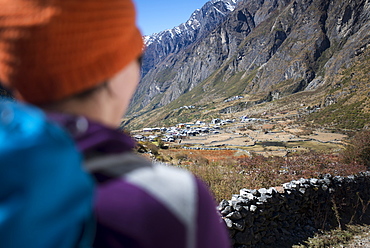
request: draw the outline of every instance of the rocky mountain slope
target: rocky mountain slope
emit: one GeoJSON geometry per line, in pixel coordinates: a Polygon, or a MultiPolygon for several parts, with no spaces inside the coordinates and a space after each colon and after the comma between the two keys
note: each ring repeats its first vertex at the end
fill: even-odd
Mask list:
{"type": "Polygon", "coordinates": [[[208,34],[209,32],[214,30],[218,25],[224,21],[226,16],[235,9],[236,5],[239,0],[213,0],[208,2],[200,9],[195,10],[188,21],[172,29],[167,30],[144,37],[146,48],[146,52],[143,61],[143,65],[142,72],[144,76],[156,65],[165,59],[170,54],[176,54],[187,47],[208,34]]]}
{"type": "MultiPolygon", "coordinates": [[[[154,110],[157,122],[174,115],[174,111],[182,105],[196,105],[204,109],[216,108],[224,104],[227,113],[241,111],[265,102],[297,102],[296,106],[300,101],[299,96],[307,96],[320,107],[337,106],[337,110],[343,105],[361,102],[357,109],[366,117],[368,113],[369,99],[368,64],[370,41],[370,0],[244,0],[237,3],[236,8],[225,16],[223,22],[207,33],[198,34],[198,40],[186,46],[170,45],[177,48],[165,55],[152,67],[148,66],[130,108],[131,123],[140,122],[149,124],[149,114],[154,110]],[[236,95],[242,95],[243,99],[226,106],[222,101],[236,95]],[[209,106],[212,101],[216,106],[209,106]],[[145,117],[139,117],[145,112],[145,117]]],[[[224,3],[213,0],[213,4],[224,3]]],[[[200,117],[193,114],[193,118],[200,117]]]]}

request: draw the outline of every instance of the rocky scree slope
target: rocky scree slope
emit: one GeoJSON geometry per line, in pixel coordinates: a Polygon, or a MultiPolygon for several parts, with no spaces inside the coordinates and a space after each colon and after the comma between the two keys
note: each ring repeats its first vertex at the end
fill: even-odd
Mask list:
{"type": "MultiPolygon", "coordinates": [[[[187,47],[171,52],[145,75],[131,105],[131,113],[143,113],[167,105],[173,109],[184,104],[205,104],[218,98],[227,98],[237,94],[253,96],[255,103],[277,100],[303,91],[325,91],[325,106],[339,102],[340,95],[328,102],[327,97],[340,87],[337,75],[351,68],[360,57],[368,54],[367,50],[370,46],[370,0],[303,0],[299,1],[285,0],[250,0],[239,2],[236,8],[226,16],[224,21],[211,32],[202,36],[195,42],[187,47]]],[[[355,84],[367,85],[367,81],[349,81],[353,88],[362,88],[355,84]]],[[[247,104],[241,110],[251,106],[247,104]]]]}

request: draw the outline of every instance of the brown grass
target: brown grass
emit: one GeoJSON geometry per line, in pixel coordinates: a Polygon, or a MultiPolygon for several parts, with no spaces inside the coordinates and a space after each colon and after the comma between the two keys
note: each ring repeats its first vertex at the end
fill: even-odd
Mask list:
{"type": "MultiPolygon", "coordinates": [[[[285,157],[272,156],[268,157],[254,154],[251,156],[242,155],[241,151],[229,150],[191,150],[176,148],[177,149],[159,150],[157,156],[162,161],[168,162],[176,166],[184,168],[190,171],[203,180],[209,186],[217,201],[224,199],[230,199],[233,194],[238,194],[241,188],[255,189],[273,187],[279,186],[284,183],[302,178],[316,178],[321,175],[328,174],[335,176],[343,176],[352,175],[368,169],[370,158],[369,160],[370,131],[362,131],[354,136],[349,142],[347,148],[340,154],[333,154],[313,151],[291,154],[285,157]]],[[[156,153],[158,149],[154,149],[156,153]]]]}
{"type": "Polygon", "coordinates": [[[278,186],[286,182],[303,178],[315,178],[328,173],[334,176],[338,175],[343,176],[355,174],[366,170],[365,166],[356,162],[344,163],[340,156],[313,152],[308,152],[299,154],[295,154],[288,157],[265,157],[261,155],[245,156],[237,156],[235,151],[230,150],[214,151],[205,151],[178,149],[161,151],[163,156],[174,165],[187,169],[202,179],[209,186],[217,201],[224,199],[230,199],[233,194],[238,194],[240,189],[245,188],[255,189],[273,187],[278,186]]]}

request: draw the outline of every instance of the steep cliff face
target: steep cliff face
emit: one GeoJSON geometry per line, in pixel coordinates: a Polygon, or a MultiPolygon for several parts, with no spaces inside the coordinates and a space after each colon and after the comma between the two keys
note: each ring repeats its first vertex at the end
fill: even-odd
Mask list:
{"type": "Polygon", "coordinates": [[[154,67],[170,54],[175,54],[179,52],[203,37],[216,28],[221,23],[224,21],[226,16],[235,9],[236,5],[239,0],[213,0],[208,2],[200,9],[195,10],[188,21],[172,29],[166,30],[159,33],[144,37],[146,47],[146,51],[143,60],[143,65],[142,72],[144,76],[154,67]]]}
{"type": "Polygon", "coordinates": [[[188,99],[188,104],[201,104],[217,97],[228,97],[239,94],[246,94],[260,96],[263,101],[272,101],[301,91],[314,90],[324,87],[329,88],[334,84],[334,77],[339,71],[351,66],[356,57],[370,46],[370,35],[368,31],[370,24],[370,0],[264,0],[249,0],[239,2],[236,8],[226,16],[224,21],[211,32],[204,35],[195,42],[183,49],[174,50],[170,53],[145,75],[131,105],[131,114],[141,109],[146,111],[179,101],[184,102],[184,96],[188,99]]]}
{"type": "Polygon", "coordinates": [[[257,63],[242,58],[238,64],[237,70],[243,70],[243,68],[255,67],[259,69],[251,83],[244,91],[254,93],[261,91],[275,91],[281,96],[298,92],[307,88],[312,90],[318,86],[330,81],[331,77],[342,67],[350,64],[356,50],[369,42],[369,38],[366,34],[369,23],[369,16],[368,1],[336,1],[313,0],[309,1],[293,1],[274,18],[272,22],[262,25],[269,33],[258,36],[261,45],[248,39],[246,48],[241,51],[256,59],[257,63]],[[321,84],[317,84],[317,80],[321,81],[321,84]]]}
{"type": "MultiPolygon", "coordinates": [[[[156,96],[167,90],[168,86],[173,83],[175,71],[166,68],[176,63],[180,63],[183,61],[177,62],[178,58],[187,57],[182,53],[188,48],[204,38],[224,21],[228,15],[233,11],[241,0],[213,0],[206,3],[202,8],[195,11],[188,21],[175,28],[145,37],[146,50],[143,58],[142,75],[143,79],[135,96],[131,105],[131,112],[134,112],[149,104],[156,96]]],[[[171,100],[179,96],[183,90],[179,90],[179,94],[173,93],[174,97],[170,97],[171,100]]]]}

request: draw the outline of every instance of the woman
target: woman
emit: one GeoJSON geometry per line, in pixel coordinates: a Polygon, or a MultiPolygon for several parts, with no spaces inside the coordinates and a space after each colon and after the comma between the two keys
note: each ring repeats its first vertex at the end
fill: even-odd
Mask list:
{"type": "Polygon", "coordinates": [[[45,110],[50,119],[64,127],[72,136],[85,159],[85,168],[93,174],[97,184],[94,206],[97,228],[94,247],[175,247],[179,248],[202,247],[223,248],[229,246],[226,230],[215,208],[213,199],[203,183],[187,172],[170,167],[150,163],[132,152],[134,145],[132,139],[117,130],[139,81],[140,71],[140,59],[143,48],[142,37],[135,23],[135,12],[133,3],[129,0],[87,0],[83,1],[73,0],[0,0],[0,80],[8,88],[12,89],[17,98],[40,107],[45,110]]]}

